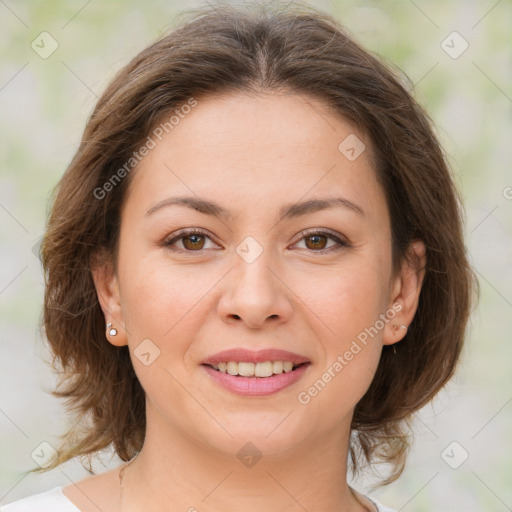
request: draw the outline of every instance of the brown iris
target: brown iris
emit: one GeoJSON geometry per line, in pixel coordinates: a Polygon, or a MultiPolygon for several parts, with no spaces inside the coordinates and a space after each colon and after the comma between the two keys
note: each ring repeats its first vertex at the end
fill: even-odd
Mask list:
{"type": "Polygon", "coordinates": [[[320,250],[325,248],[327,240],[328,237],[324,235],[320,235],[316,234],[317,235],[312,235],[305,237],[306,245],[308,248],[313,249],[320,249],[320,250]],[[309,245],[308,241],[313,241],[313,245],[309,245]]]}
{"type": "Polygon", "coordinates": [[[184,247],[187,249],[199,249],[199,250],[203,248],[205,240],[204,239],[204,235],[198,234],[190,234],[192,235],[183,236],[182,238],[184,247]],[[187,244],[187,241],[189,241],[192,240],[191,244],[187,244]]]}

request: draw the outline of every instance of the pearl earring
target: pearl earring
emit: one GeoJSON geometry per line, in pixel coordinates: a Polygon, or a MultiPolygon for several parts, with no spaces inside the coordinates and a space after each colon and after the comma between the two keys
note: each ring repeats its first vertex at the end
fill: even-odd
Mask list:
{"type": "Polygon", "coordinates": [[[107,329],[109,335],[114,336],[116,336],[118,332],[117,329],[113,328],[111,323],[107,323],[106,329],[107,329]]]}

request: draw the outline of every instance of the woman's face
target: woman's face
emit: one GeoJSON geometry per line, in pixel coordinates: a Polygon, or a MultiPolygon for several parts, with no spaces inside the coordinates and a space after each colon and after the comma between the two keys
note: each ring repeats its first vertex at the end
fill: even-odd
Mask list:
{"type": "MultiPolygon", "coordinates": [[[[262,452],[277,453],[299,445],[311,447],[333,432],[348,434],[353,409],[369,387],[377,367],[383,344],[397,342],[406,332],[392,329],[393,324],[409,324],[415,311],[417,294],[404,295],[403,275],[392,276],[390,221],[384,195],[369,162],[370,141],[344,120],[333,116],[316,98],[295,94],[252,97],[233,94],[203,99],[151,149],[135,172],[122,212],[117,273],[104,289],[99,273],[94,273],[105,316],[120,333],[115,337],[107,336],[112,343],[129,345],[135,371],[147,395],[147,426],[184,433],[206,449],[234,453],[249,440],[262,452]],[[228,349],[244,349],[251,352],[273,349],[295,353],[309,363],[280,377],[244,377],[228,375],[237,369],[232,363],[225,374],[205,365],[205,361],[228,349]]],[[[227,362],[250,361],[250,354],[219,357],[227,362]]],[[[280,363],[259,365],[258,372],[279,371],[280,363]]],[[[286,356],[268,353],[262,360],[287,361],[286,356]]],[[[244,364],[239,371],[251,371],[251,365],[244,364]]]]}

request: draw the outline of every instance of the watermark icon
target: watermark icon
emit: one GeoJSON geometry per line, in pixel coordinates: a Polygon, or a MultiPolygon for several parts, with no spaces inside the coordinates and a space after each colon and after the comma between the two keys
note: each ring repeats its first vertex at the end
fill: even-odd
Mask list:
{"type": "Polygon", "coordinates": [[[42,59],[46,59],[50,57],[57,49],[59,45],[57,41],[47,32],[43,31],[31,42],[31,47],[42,59]]]}
{"type": "Polygon", "coordinates": [[[453,469],[457,469],[469,458],[469,454],[459,442],[453,441],[443,450],[441,454],[441,458],[453,469]]]}
{"type": "Polygon", "coordinates": [[[312,398],[316,397],[326,386],[333,379],[353,360],[355,356],[361,352],[362,348],[368,344],[368,336],[373,339],[385,326],[390,321],[403,309],[402,303],[394,303],[392,307],[385,312],[379,315],[379,319],[370,327],[365,329],[358,334],[357,340],[353,340],[349,349],[345,351],[342,355],[338,355],[335,362],[329,366],[319,379],[311,386],[306,390],[298,393],[297,398],[300,404],[307,405],[311,402],[312,398]]]}
{"type": "Polygon", "coordinates": [[[504,188],[503,192],[503,196],[508,200],[512,200],[512,186],[507,186],[509,187],[504,188]]]}
{"type": "Polygon", "coordinates": [[[129,159],[100,187],[96,187],[93,192],[94,197],[99,200],[104,199],[108,193],[112,191],[133,169],[136,166],[148,155],[150,151],[156,147],[158,142],[162,141],[164,134],[170,133],[180,122],[180,120],[185,118],[191,111],[193,107],[197,106],[198,102],[192,97],[187,102],[178,109],[175,109],[173,114],[164,122],[157,126],[147,138],[143,145],[136,151],[134,151],[129,159]]]}
{"type": "Polygon", "coordinates": [[[158,346],[149,339],[145,339],[135,348],[134,353],[135,357],[144,365],[147,366],[151,365],[160,355],[161,352],[158,346]]]}
{"type": "Polygon", "coordinates": [[[46,441],[42,441],[31,453],[31,457],[40,467],[45,468],[57,457],[58,453],[52,445],[46,441]]]}
{"type": "Polygon", "coordinates": [[[339,144],[338,149],[349,161],[355,161],[365,150],[365,144],[354,134],[350,134],[339,144]]]}
{"type": "Polygon", "coordinates": [[[40,253],[42,242],[44,237],[42,235],[34,244],[32,247],[32,252],[36,258],[40,260],[40,253]]]}
{"type": "Polygon", "coordinates": [[[465,38],[457,31],[452,31],[441,43],[441,47],[452,59],[456,59],[460,57],[468,48],[469,44],[465,38]]]}
{"type": "Polygon", "coordinates": [[[249,264],[253,262],[261,255],[263,251],[263,247],[252,237],[248,236],[237,246],[236,251],[239,255],[245,262],[249,264]]]}
{"type": "Polygon", "coordinates": [[[247,442],[237,453],[238,458],[246,467],[251,468],[262,458],[262,453],[252,442],[247,442]]]}

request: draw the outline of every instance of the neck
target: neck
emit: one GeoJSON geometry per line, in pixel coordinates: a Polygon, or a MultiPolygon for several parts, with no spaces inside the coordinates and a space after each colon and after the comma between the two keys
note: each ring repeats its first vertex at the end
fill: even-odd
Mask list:
{"type": "Polygon", "coordinates": [[[123,475],[122,512],[141,510],[148,512],[158,512],[168,510],[171,503],[173,509],[191,512],[229,512],[233,511],[258,512],[265,509],[280,512],[303,509],[312,512],[360,512],[366,510],[355,497],[346,480],[347,471],[346,467],[349,427],[343,432],[333,432],[326,437],[325,432],[318,438],[305,441],[277,454],[275,449],[271,454],[261,453],[257,447],[270,444],[265,440],[249,444],[246,439],[230,439],[233,448],[231,453],[204,445],[202,441],[177,428],[173,428],[147,404],[147,426],[144,446],[123,475]]]}

